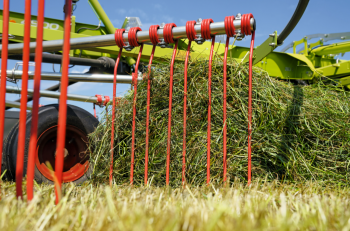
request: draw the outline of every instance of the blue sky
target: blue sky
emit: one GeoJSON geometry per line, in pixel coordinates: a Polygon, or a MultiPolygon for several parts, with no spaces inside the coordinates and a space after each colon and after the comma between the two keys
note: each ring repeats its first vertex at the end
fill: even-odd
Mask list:
{"type": "MultiPolygon", "coordinates": [[[[257,20],[256,45],[260,44],[275,30],[281,32],[291,17],[297,5],[298,0],[272,0],[228,1],[185,1],[181,0],[173,1],[136,1],[132,2],[128,1],[121,1],[99,0],[115,27],[120,27],[126,16],[136,16],[140,18],[143,25],[142,29],[147,30],[150,25],[173,22],[180,26],[185,25],[186,21],[201,18],[211,18],[215,21],[223,21],[226,16],[239,14],[252,13],[257,20]]],[[[311,0],[304,15],[294,30],[285,41],[285,46],[294,40],[300,40],[304,35],[319,33],[325,33],[350,32],[349,24],[350,20],[348,14],[350,7],[350,0],[311,0]]],[[[79,83],[69,87],[69,93],[93,96],[96,94],[102,94],[112,96],[112,84],[79,83]]],[[[98,24],[98,20],[86,0],[80,0],[74,13],[76,16],[76,21],[92,24],[98,24]]],[[[45,16],[52,18],[63,19],[63,1],[46,0],[45,16]]],[[[24,11],[24,0],[11,0],[10,10],[23,13],[24,11]]],[[[75,102],[70,101],[69,103],[82,107],[92,113],[93,112],[91,103],[75,102]]],[[[124,84],[118,84],[117,89],[118,95],[123,95],[130,87],[130,85],[124,84]]],[[[39,103],[44,105],[58,102],[57,99],[41,98],[39,103]]],[[[84,72],[88,70],[87,67],[79,66],[70,69],[71,72],[84,72]]],[[[250,36],[242,41],[235,43],[239,46],[249,46],[250,40],[250,36]]],[[[58,82],[45,81],[41,81],[41,89],[46,88],[58,82]]],[[[6,99],[11,100],[19,99],[19,95],[13,94],[7,94],[6,99]]],[[[52,72],[52,64],[44,64],[42,70],[52,72]]],[[[37,0],[32,0],[33,3],[32,14],[37,14],[37,0]]],[[[17,61],[8,61],[8,69],[12,69],[17,61]]],[[[342,59],[350,60],[350,55],[346,54],[342,59]]],[[[59,65],[55,65],[56,72],[59,69],[59,65]]],[[[3,1],[1,0],[0,3],[2,9],[3,1]]],[[[17,86],[14,84],[8,83],[8,85],[17,86]]],[[[102,111],[98,107],[97,112],[102,111]]],[[[278,52],[283,46],[277,49],[278,52]]],[[[32,80],[31,82],[29,86],[32,87],[32,80]]],[[[20,87],[20,81],[17,85],[20,87]]]]}

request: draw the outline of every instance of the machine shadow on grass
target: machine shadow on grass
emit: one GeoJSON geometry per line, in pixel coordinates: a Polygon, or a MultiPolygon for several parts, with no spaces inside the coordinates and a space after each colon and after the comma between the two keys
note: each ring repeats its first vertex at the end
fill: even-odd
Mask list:
{"type": "Polygon", "coordinates": [[[281,138],[281,141],[279,149],[280,150],[279,154],[279,159],[282,163],[279,169],[275,169],[279,179],[289,178],[291,174],[289,167],[291,159],[290,153],[298,143],[298,138],[299,134],[298,130],[301,126],[300,120],[300,116],[302,108],[304,101],[304,94],[302,85],[294,84],[293,89],[293,98],[288,107],[285,122],[284,120],[283,135],[281,138]]]}

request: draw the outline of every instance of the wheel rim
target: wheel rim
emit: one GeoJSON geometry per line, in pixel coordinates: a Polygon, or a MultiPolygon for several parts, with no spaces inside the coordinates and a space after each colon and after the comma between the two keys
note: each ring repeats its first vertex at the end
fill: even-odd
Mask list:
{"type": "MultiPolygon", "coordinates": [[[[63,182],[71,182],[77,180],[83,176],[87,171],[89,167],[89,154],[87,148],[87,139],[86,134],[74,126],[68,124],[66,127],[65,158],[64,159],[63,176],[62,178],[63,182]]],[[[39,137],[37,143],[36,161],[35,161],[37,169],[48,179],[54,181],[52,172],[47,165],[48,161],[55,171],[55,155],[56,151],[57,129],[58,125],[51,127],[43,132],[39,137]]]]}

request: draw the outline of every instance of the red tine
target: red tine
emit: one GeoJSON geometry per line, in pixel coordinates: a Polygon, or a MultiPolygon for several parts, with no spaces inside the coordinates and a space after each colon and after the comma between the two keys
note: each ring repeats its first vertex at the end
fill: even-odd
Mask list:
{"type": "Polygon", "coordinates": [[[37,29],[37,34],[35,56],[35,67],[34,88],[32,114],[31,128],[29,146],[28,156],[27,179],[27,198],[30,202],[33,198],[34,171],[35,169],[35,160],[37,141],[38,118],[40,90],[41,73],[41,69],[43,48],[42,44],[43,40],[44,18],[44,10],[45,0],[39,0],[38,3],[37,29]]]}

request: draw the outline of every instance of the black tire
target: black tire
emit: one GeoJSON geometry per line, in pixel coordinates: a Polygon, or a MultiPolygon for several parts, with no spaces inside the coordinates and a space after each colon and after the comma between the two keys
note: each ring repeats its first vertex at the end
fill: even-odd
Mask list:
{"type": "MultiPolygon", "coordinates": [[[[68,129],[73,128],[80,133],[74,135],[83,134],[81,137],[81,141],[77,139],[73,139],[73,144],[78,143],[80,144],[80,148],[79,153],[69,153],[73,156],[81,156],[81,144],[83,141],[86,146],[85,156],[81,157],[84,161],[88,161],[89,157],[87,149],[88,145],[87,135],[94,132],[99,122],[93,115],[83,109],[73,105],[67,105],[67,131],[66,144],[67,146],[68,133],[68,129]]],[[[6,180],[15,180],[15,175],[17,154],[18,132],[18,122],[10,132],[4,144],[3,155],[4,155],[3,162],[3,166],[4,170],[7,169],[6,176],[6,180]]],[[[56,143],[56,138],[53,137],[55,133],[53,129],[57,128],[58,118],[58,104],[54,104],[50,105],[44,106],[39,109],[38,130],[38,141],[40,137],[49,130],[51,131],[50,139],[55,140],[54,147],[56,143]]],[[[32,114],[28,114],[26,124],[26,138],[24,160],[24,170],[23,174],[25,177],[27,170],[28,151],[32,114]]],[[[52,184],[53,182],[43,175],[43,173],[38,169],[36,164],[34,179],[39,183],[43,183],[43,182],[52,184]]],[[[72,180],[73,183],[81,183],[87,180],[91,174],[92,170],[92,167],[90,163],[89,167],[79,179],[72,180]]],[[[51,156],[56,154],[50,152],[51,156]]],[[[53,169],[55,164],[51,163],[53,169]]],[[[38,148],[38,153],[43,153],[39,150],[38,148]]],[[[46,156],[48,152],[43,152],[46,156]]],[[[41,145],[45,147],[45,144],[41,145]]]]}

